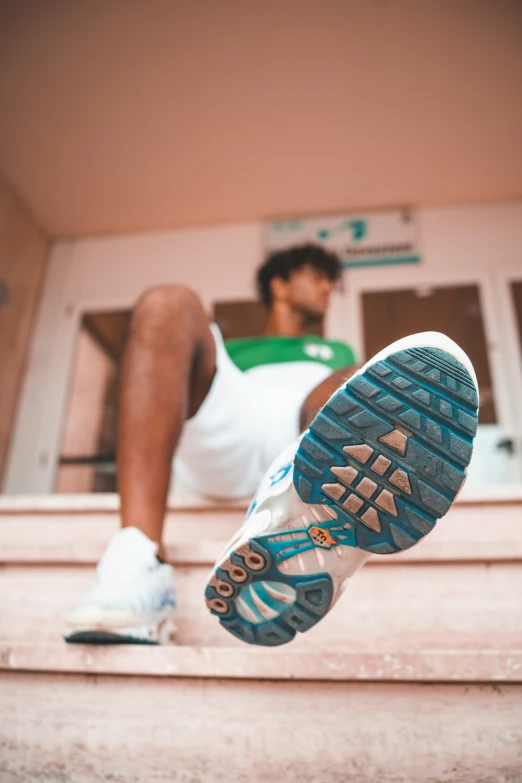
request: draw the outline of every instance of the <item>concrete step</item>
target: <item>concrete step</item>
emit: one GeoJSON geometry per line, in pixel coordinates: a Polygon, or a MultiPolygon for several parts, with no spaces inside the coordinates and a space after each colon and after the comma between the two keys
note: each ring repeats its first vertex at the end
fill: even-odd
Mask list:
{"type": "MultiPolygon", "coordinates": [[[[94,676],[90,674],[0,673],[0,778],[3,783],[118,783],[157,782],[229,783],[337,783],[344,781],[371,783],[518,783],[522,766],[522,686],[505,683],[484,684],[327,681],[297,681],[258,677],[254,679],[204,678],[197,676],[94,676]]],[[[147,662],[163,658],[163,651],[148,651],[147,662]]]]}
{"type": "Polygon", "coordinates": [[[485,682],[522,683],[522,648],[509,650],[487,649],[408,649],[392,652],[387,649],[362,651],[358,649],[322,650],[302,649],[296,643],[269,650],[245,645],[230,647],[189,646],[166,645],[152,648],[130,645],[105,646],[83,645],[68,645],[59,641],[45,643],[0,641],[0,672],[41,672],[62,674],[124,675],[130,677],[200,677],[206,679],[254,680],[259,679],[350,682],[485,682]]]}
{"type": "MultiPolygon", "coordinates": [[[[117,496],[47,496],[43,498],[16,498],[0,497],[0,563],[15,563],[96,564],[110,538],[119,526],[117,496]]],[[[522,493],[507,491],[483,498],[472,496],[460,500],[421,545],[392,557],[372,557],[371,566],[402,562],[522,560],[522,493]]],[[[217,507],[170,508],[167,515],[165,538],[168,556],[175,564],[213,564],[232,535],[242,523],[245,511],[243,507],[222,505],[217,507]]]]}
{"type": "MultiPolygon", "coordinates": [[[[299,635],[293,645],[307,649],[354,649],[358,651],[419,649],[512,649],[522,645],[522,567],[522,496],[511,495],[459,502],[423,543],[401,556],[373,557],[351,582],[335,610],[323,622],[303,636],[299,635]]],[[[0,603],[0,639],[13,643],[58,641],[63,634],[64,618],[70,606],[87,591],[94,577],[93,567],[119,523],[116,497],[71,496],[42,498],[0,498],[0,590],[0,595],[10,597],[0,603]]],[[[204,604],[203,590],[211,563],[242,520],[245,509],[229,507],[185,509],[169,508],[167,523],[167,546],[177,569],[179,593],[176,643],[183,645],[227,646],[243,644],[224,632],[204,604]]]]}
{"type": "MultiPolygon", "coordinates": [[[[384,650],[392,652],[413,649],[506,649],[522,647],[522,568],[516,563],[480,563],[383,565],[378,568],[364,567],[351,581],[334,610],[320,623],[305,634],[298,634],[291,646],[306,649],[347,649],[361,651],[384,650]]],[[[89,588],[94,576],[93,567],[41,566],[6,566],[0,570],[0,594],[5,598],[0,603],[0,639],[11,642],[58,642],[63,634],[65,616],[70,606],[89,588]]],[[[244,646],[226,632],[206,608],[202,593],[208,573],[208,566],[180,566],[177,570],[179,589],[176,642],[181,645],[244,646]]]]}
{"type": "Polygon", "coordinates": [[[155,781],[234,782],[337,783],[341,780],[426,783],[458,781],[465,783],[515,783],[522,767],[522,496],[509,492],[496,497],[463,498],[422,545],[401,556],[374,558],[356,575],[333,612],[323,622],[285,648],[253,648],[234,640],[206,610],[202,591],[211,563],[244,517],[241,507],[170,508],[167,526],[168,555],[175,561],[179,581],[178,644],[162,648],[69,646],[61,640],[65,611],[92,583],[94,565],[119,522],[116,498],[0,499],[0,782],[7,783],[34,781],[88,783],[155,781]]]}
{"type": "Polygon", "coordinates": [[[324,650],[304,649],[295,644],[269,650],[244,645],[231,647],[187,646],[170,645],[161,647],[68,645],[58,641],[47,643],[8,642],[0,639],[0,672],[33,672],[63,674],[120,675],[131,677],[157,677],[161,678],[194,677],[209,679],[255,680],[259,679],[350,682],[481,682],[522,683],[522,648],[509,650],[487,649],[407,649],[393,652],[382,650],[364,651],[356,649],[324,650]]]}

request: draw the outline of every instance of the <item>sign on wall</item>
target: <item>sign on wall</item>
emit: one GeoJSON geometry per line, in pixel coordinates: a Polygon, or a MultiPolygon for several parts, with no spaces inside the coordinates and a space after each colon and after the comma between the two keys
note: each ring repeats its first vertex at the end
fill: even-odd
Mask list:
{"type": "Polygon", "coordinates": [[[404,209],[336,216],[307,218],[269,223],[266,228],[266,245],[269,252],[309,242],[320,244],[339,255],[344,268],[366,267],[399,264],[418,264],[421,259],[417,237],[416,214],[413,210],[404,209]]]}

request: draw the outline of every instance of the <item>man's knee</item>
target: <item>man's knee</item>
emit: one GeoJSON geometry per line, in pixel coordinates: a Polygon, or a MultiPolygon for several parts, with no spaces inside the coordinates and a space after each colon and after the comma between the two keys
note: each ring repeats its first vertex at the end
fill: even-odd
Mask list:
{"type": "Polygon", "coordinates": [[[134,311],[154,313],[182,308],[201,307],[200,301],[196,293],[188,287],[183,285],[166,285],[164,286],[154,286],[146,290],[139,298],[135,306],[134,311]]]}
{"type": "Polygon", "coordinates": [[[155,286],[148,289],[140,296],[133,310],[132,321],[133,328],[146,327],[152,325],[164,325],[170,321],[176,321],[179,326],[180,321],[194,314],[198,315],[204,311],[197,295],[192,289],[182,285],[166,285],[164,286],[155,286]]]}

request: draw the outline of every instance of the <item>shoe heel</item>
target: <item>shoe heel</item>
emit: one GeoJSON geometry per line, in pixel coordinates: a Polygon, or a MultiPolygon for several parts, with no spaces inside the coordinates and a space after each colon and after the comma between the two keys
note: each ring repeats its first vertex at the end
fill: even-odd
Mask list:
{"type": "Polygon", "coordinates": [[[282,574],[277,567],[270,536],[252,539],[234,550],[226,560],[217,567],[206,588],[205,595],[207,605],[211,612],[217,616],[225,629],[244,642],[268,646],[275,646],[287,643],[294,638],[297,631],[302,632],[309,630],[328,612],[332,601],[333,585],[331,577],[327,574],[312,576],[291,576],[282,574]]]}

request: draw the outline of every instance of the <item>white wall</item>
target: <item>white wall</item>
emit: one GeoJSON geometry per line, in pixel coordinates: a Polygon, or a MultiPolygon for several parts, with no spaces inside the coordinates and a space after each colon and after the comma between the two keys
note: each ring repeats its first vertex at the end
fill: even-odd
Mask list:
{"type": "Polygon", "coordinates": [[[262,256],[262,232],[259,223],[235,226],[177,231],[157,234],[92,240],[81,240],[72,244],[70,262],[73,272],[69,280],[68,290],[72,299],[97,300],[99,296],[100,279],[104,278],[104,298],[118,304],[128,304],[150,285],[176,282],[185,284],[196,289],[207,307],[216,299],[249,298],[255,293],[252,284],[253,273],[262,256]]]}
{"type": "MultiPolygon", "coordinates": [[[[469,281],[475,278],[482,283],[481,298],[486,317],[490,316],[493,309],[499,312],[504,324],[498,324],[500,331],[513,331],[514,324],[512,304],[506,301],[505,292],[493,291],[494,283],[501,276],[522,276],[522,203],[483,205],[459,207],[422,209],[418,211],[419,234],[422,262],[419,266],[407,266],[385,269],[353,269],[346,273],[348,288],[360,290],[393,281],[393,287],[408,287],[430,283],[469,281]]],[[[360,331],[361,320],[356,312],[347,315],[347,330],[359,353],[363,343],[360,331]]],[[[493,340],[493,328],[488,337],[493,340]]]]}

